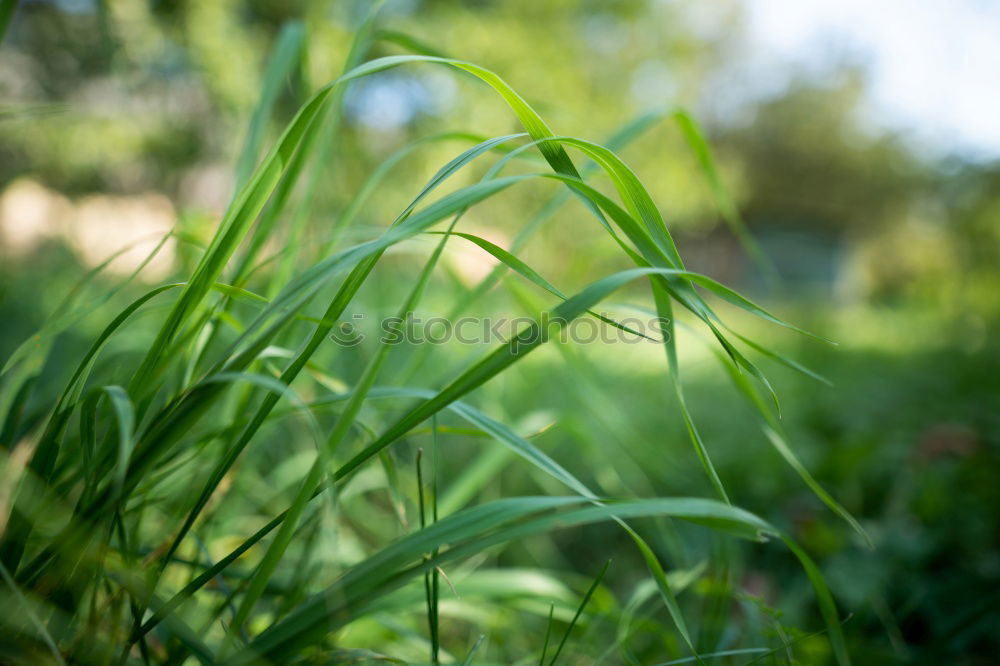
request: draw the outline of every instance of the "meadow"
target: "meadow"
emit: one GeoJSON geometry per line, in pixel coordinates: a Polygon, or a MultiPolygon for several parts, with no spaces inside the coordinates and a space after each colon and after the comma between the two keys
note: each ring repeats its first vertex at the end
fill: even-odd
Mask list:
{"type": "MultiPolygon", "coordinates": [[[[729,168],[695,114],[678,105],[651,109],[578,135],[563,135],[551,117],[587,119],[583,95],[521,96],[518,81],[392,26],[376,2],[360,11],[341,37],[342,67],[320,86],[309,85],[309,54],[322,51],[315,17],[281,21],[260,60],[260,78],[222,177],[230,193],[217,213],[183,209],[171,227],[119,248],[104,238],[95,261],[52,237],[4,267],[0,444],[3,448],[0,554],[5,613],[0,660],[19,664],[332,664],[336,663],[609,664],[988,663],[996,604],[996,381],[990,298],[936,277],[905,298],[845,306],[798,291],[742,213],[729,168]],[[651,137],[668,133],[684,178],[755,278],[735,284],[692,261],[675,235],[651,137]],[[381,113],[356,92],[412,71],[458,87],[448,111],[468,120],[400,140],[356,129],[381,113]]],[[[996,284],[989,259],[975,264],[981,283],[996,284]]],[[[2,122],[42,122],[30,109],[2,122]]],[[[176,181],[167,158],[156,167],[176,181]]]]}

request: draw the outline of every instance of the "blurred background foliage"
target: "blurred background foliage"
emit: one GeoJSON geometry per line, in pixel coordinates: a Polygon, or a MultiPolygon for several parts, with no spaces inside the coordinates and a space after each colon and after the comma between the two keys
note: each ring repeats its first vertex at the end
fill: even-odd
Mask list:
{"type": "MultiPolygon", "coordinates": [[[[1000,357],[995,334],[1000,304],[1000,163],[924,152],[901,136],[867,122],[864,102],[869,86],[864,63],[844,62],[821,75],[793,67],[781,89],[756,96],[727,96],[730,64],[744,57],[744,7],[735,0],[695,3],[630,0],[397,0],[386,3],[379,25],[500,73],[561,133],[604,141],[630,119],[655,109],[688,108],[707,131],[726,187],[783,279],[770,289],[722,222],[706,184],[676,125],[664,117],[621,153],[652,191],[689,267],[749,293],[780,314],[839,342],[835,348],[797,340],[733,315],[745,329],[830,378],[832,387],[774,368],[786,426],[809,469],[871,531],[877,550],[862,548],[773,452],[698,340],[680,332],[690,403],[734,501],[791,532],[818,560],[850,617],[845,629],[857,663],[987,664],[1000,652],[1000,529],[1000,357]]],[[[106,288],[132,269],[157,234],[176,225],[187,235],[137,278],[151,283],[184,272],[233,194],[233,170],[258,98],[266,58],[284,24],[300,19],[307,33],[301,66],[280,92],[265,147],[308,94],[340,73],[365,2],[314,0],[33,0],[19,3],[0,50],[0,357],[5,358],[38,327],[85,272],[122,245],[142,241],[97,281],[106,288]]],[[[551,349],[481,392],[481,403],[528,433],[547,426],[537,443],[587,482],[622,495],[706,495],[710,491],[686,442],[656,346],[635,345],[611,354],[596,345],[551,349]],[[608,395],[628,396],[621,409],[596,410],[608,395]]],[[[484,85],[423,65],[386,72],[353,84],[346,98],[343,129],[325,168],[307,234],[320,244],[347,198],[384,159],[416,138],[455,129],[493,136],[518,131],[516,121],[484,85]]],[[[706,651],[752,616],[744,607],[757,605],[788,628],[816,626],[808,586],[787,553],[708,541],[694,532],[665,546],[678,570],[695,570],[697,581],[682,595],[706,651]],[[720,590],[737,589],[742,600],[718,610],[720,590]]],[[[542,566],[580,574],[583,587],[610,552],[615,558],[608,583],[624,597],[643,567],[614,527],[593,526],[509,547],[496,560],[513,568],[542,566]]],[[[566,292],[622,265],[613,250],[582,231],[583,209],[565,205],[525,250],[525,259],[566,292]]],[[[363,229],[387,225],[430,175],[467,144],[437,140],[408,155],[361,211],[363,229]]],[[[516,189],[469,212],[461,225],[505,247],[550,192],[535,186],[516,189]]],[[[494,472],[478,491],[484,497],[545,491],[552,483],[504,460],[482,462],[468,446],[448,461],[452,471],[481,465],[494,472]]],[[[65,382],[60,357],[79,355],[108,316],[141,287],[134,284],[62,335],[41,382],[65,382]]],[[[427,314],[445,315],[456,285],[471,285],[491,267],[482,254],[450,248],[442,283],[428,296],[427,314]]],[[[387,269],[363,290],[359,309],[390,315],[407,288],[387,269]]],[[[628,640],[638,663],[650,663],[664,639],[657,623],[639,624],[628,640]]],[[[349,638],[407,641],[407,632],[382,618],[349,627],[349,638]]],[[[275,455],[264,451],[233,480],[252,496],[275,455]]],[[[517,315],[532,296],[500,289],[490,307],[517,315]]],[[[535,640],[494,631],[492,649],[513,655],[535,640]]],[[[824,641],[806,638],[799,657],[806,664],[828,660],[824,641]]],[[[400,249],[384,263],[412,277],[418,264],[400,249]]],[[[390,507],[382,506],[385,525],[364,521],[374,533],[393,533],[390,507]]],[[[219,541],[246,528],[222,517],[219,541]]],[[[490,621],[498,628],[519,608],[513,603],[490,621]]],[[[403,52],[383,39],[371,56],[403,52]]],[[[331,377],[358,372],[332,360],[331,377]]],[[[425,385],[448,369],[431,367],[425,385]]]]}

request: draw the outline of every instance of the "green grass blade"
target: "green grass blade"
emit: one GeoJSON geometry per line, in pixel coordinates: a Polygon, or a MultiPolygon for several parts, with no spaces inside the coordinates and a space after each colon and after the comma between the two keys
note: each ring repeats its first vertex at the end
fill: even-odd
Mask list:
{"type": "Polygon", "coordinates": [[[476,641],[471,648],[462,663],[463,666],[468,666],[472,664],[472,660],[475,654],[478,650],[482,643],[485,639],[485,634],[480,634],[476,641]]]}
{"type": "Polygon", "coordinates": [[[554,605],[550,604],[549,607],[549,612],[546,625],[546,630],[543,642],[541,654],[539,661],[539,666],[544,666],[546,656],[549,644],[553,622],[554,605]]]}
{"type": "Polygon", "coordinates": [[[305,34],[304,26],[298,21],[288,21],[282,27],[267,62],[263,75],[258,103],[252,116],[245,141],[239,158],[236,165],[236,192],[240,191],[247,181],[256,163],[269,119],[281,88],[299,62],[299,56],[304,44],[305,34]]]}
{"type": "Polygon", "coordinates": [[[380,41],[396,44],[416,54],[425,55],[443,58],[447,57],[445,53],[426,43],[406,33],[399,31],[382,29],[376,32],[375,36],[380,41]]]}
{"type": "Polygon", "coordinates": [[[745,377],[732,372],[727,363],[731,380],[739,391],[753,404],[757,406],[757,414],[760,421],[760,426],[767,439],[786,462],[818,498],[832,511],[846,522],[864,541],[870,550],[875,548],[870,537],[855,517],[829,494],[801,462],[792,449],[781,425],[763,406],[763,401],[755,388],[746,381],[745,377]]]}
{"type": "Polygon", "coordinates": [[[570,498],[535,497],[506,499],[474,507],[446,517],[437,523],[396,542],[351,569],[331,588],[308,600],[289,616],[263,633],[244,650],[225,663],[230,666],[298,651],[342,624],[378,596],[435,566],[479,552],[488,547],[550,530],[556,527],[564,528],[601,520],[658,515],[667,515],[749,538],[757,538],[761,532],[773,533],[774,529],[758,518],[742,510],[709,500],[678,498],[622,501],[604,505],[571,508],[583,500],[570,498]],[[422,556],[435,548],[443,548],[437,557],[425,561],[422,556]]]}
{"type": "Polygon", "coordinates": [[[584,596],[576,612],[568,626],[548,666],[554,666],[579,618],[594,592],[597,588],[611,564],[611,560],[608,560],[604,565],[591,585],[584,596]]]}
{"type": "Polygon", "coordinates": [[[637,546],[655,582],[661,598],[681,636],[684,642],[691,651],[697,663],[702,663],[691,637],[688,627],[676,598],[675,593],[663,568],[655,554],[645,541],[629,526],[619,521],[619,523],[637,546]]]}
{"type": "MultiPolygon", "coordinates": [[[[364,258],[351,274],[333,299],[323,318],[323,323],[318,326],[301,352],[282,374],[280,381],[287,385],[293,381],[315,351],[325,340],[336,320],[344,310],[372,269],[385,246],[369,246],[368,254],[349,249],[338,254],[326,262],[340,268],[338,262],[356,255],[364,258]]],[[[264,398],[253,419],[244,429],[238,440],[228,450],[213,472],[167,553],[166,560],[174,552],[224,475],[247,445],[278,401],[280,394],[272,393],[264,398]]],[[[511,137],[502,137],[489,140],[465,152],[439,171],[411,204],[410,208],[458,170],[480,155],[511,137]]],[[[453,206],[445,206],[438,217],[426,214],[411,224],[427,225],[448,214],[463,209],[476,199],[463,199],[453,206]]],[[[277,308],[273,301],[269,307],[273,310],[277,308]]],[[[310,281],[304,279],[304,284],[308,285],[310,281]]],[[[250,334],[246,331],[242,337],[246,337],[250,334]]],[[[481,195],[487,197],[492,191],[481,195]]]]}
{"type": "Polygon", "coordinates": [[[117,250],[96,266],[85,273],[74,285],[70,293],[66,295],[39,331],[17,347],[4,363],[0,376],[7,374],[16,364],[29,357],[38,357],[40,361],[48,352],[51,341],[54,337],[78,323],[88,314],[110,300],[134,279],[155,257],[174,233],[156,234],[160,239],[156,246],[145,256],[142,262],[123,280],[97,298],[79,307],[72,307],[75,300],[113,261],[139,244],[150,239],[144,238],[128,244],[117,250]]]}
{"type": "Polygon", "coordinates": [[[5,566],[0,562],[0,574],[25,614],[29,622],[35,629],[54,659],[56,663],[65,666],[65,662],[53,638],[44,624],[39,618],[5,566]]]}
{"type": "Polygon", "coordinates": [[[17,6],[17,0],[0,0],[0,42],[2,42],[10,23],[12,17],[17,6]]]}
{"type": "Polygon", "coordinates": [[[337,470],[334,479],[344,478],[373,456],[448,404],[481,385],[548,340],[551,333],[588,310],[595,304],[626,283],[644,277],[660,275],[675,275],[684,271],[648,267],[631,269],[617,273],[593,283],[577,294],[567,299],[547,313],[543,314],[504,345],[470,368],[438,393],[435,397],[417,406],[388,429],[374,442],[337,470]]]}
{"type": "MultiPolygon", "coordinates": [[[[431,234],[449,233],[469,241],[475,244],[496,258],[502,263],[524,277],[537,286],[565,301],[566,295],[542,277],[533,269],[514,255],[487,240],[472,234],[461,232],[427,232],[431,234]]],[[[587,314],[622,331],[651,340],[653,339],[640,332],[623,325],[612,319],[598,313],[588,310],[587,314]]]]}
{"type": "Polygon", "coordinates": [[[724,502],[730,503],[728,495],[687,407],[680,372],[680,366],[676,348],[675,319],[669,294],[659,284],[651,284],[661,328],[661,336],[668,363],[671,385],[690,440],[697,456],[705,472],[715,491],[724,502]]]}
{"type": "Polygon", "coordinates": [[[113,385],[102,387],[104,392],[110,401],[116,417],[119,443],[113,482],[116,496],[120,497],[129,462],[134,445],[135,415],[133,406],[126,391],[120,386],[113,385]]]}
{"type": "Polygon", "coordinates": [[[799,561],[806,573],[815,592],[821,613],[825,621],[836,661],[842,666],[850,666],[851,661],[844,637],[835,603],[821,572],[812,560],[800,547],[787,537],[781,538],[799,561]]]}
{"type": "MultiPolygon", "coordinates": [[[[235,638],[235,634],[249,616],[289,543],[305,505],[313,495],[325,470],[321,457],[315,462],[289,511],[289,516],[282,524],[277,535],[270,545],[239,606],[227,639],[220,651],[220,659],[224,656],[235,638]]],[[[324,451],[329,455],[335,451],[354,422],[368,391],[374,384],[381,368],[388,356],[391,347],[386,341],[379,348],[366,367],[343,411],[339,416],[329,437],[324,451]]],[[[417,306],[447,240],[445,235],[422,270],[420,276],[400,310],[401,316],[405,316],[417,306]]],[[[432,643],[436,655],[436,620],[432,625],[432,643]]],[[[451,226],[455,226],[464,208],[457,211],[451,226]]]]}
{"type": "Polygon", "coordinates": [[[830,380],[796,361],[765,347],[730,329],[728,329],[735,337],[752,349],[765,356],[793,370],[818,381],[828,386],[834,386],[830,380]]]}
{"type": "Polygon", "coordinates": [[[677,123],[707,182],[712,196],[726,224],[765,277],[773,285],[779,284],[779,276],[773,262],[763,251],[748,229],[720,176],[710,147],[697,124],[687,111],[677,110],[671,114],[677,123]]]}
{"type": "MultiPolygon", "coordinates": [[[[44,482],[49,482],[59,451],[59,440],[68,423],[72,407],[79,399],[85,377],[99,353],[110,337],[143,305],[160,294],[181,285],[171,284],[155,288],[134,301],[108,324],[86,354],[57,402],[53,413],[28,466],[29,472],[44,482]]],[[[16,501],[0,546],[0,561],[16,574],[26,540],[33,527],[19,505],[23,503],[29,506],[33,500],[29,497],[22,498],[20,494],[16,501]]],[[[31,488],[25,488],[21,492],[31,494],[31,488]]]]}

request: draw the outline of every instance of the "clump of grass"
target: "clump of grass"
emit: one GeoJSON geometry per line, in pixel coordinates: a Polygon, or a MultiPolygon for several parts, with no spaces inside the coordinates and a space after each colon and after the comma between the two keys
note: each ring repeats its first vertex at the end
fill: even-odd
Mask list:
{"type": "MultiPolygon", "coordinates": [[[[237,193],[189,276],[148,290],[116,315],[73,369],[59,395],[36,395],[33,385],[58,334],[93,303],[71,303],[6,362],[0,403],[12,501],[0,548],[9,606],[23,609],[6,620],[5,655],[24,663],[297,663],[305,658],[331,663],[394,658],[381,643],[347,644],[355,626],[386,619],[386,608],[410,617],[427,614],[427,638],[411,634],[409,643],[425,643],[431,661],[474,661],[492,627],[479,627],[465,645],[444,631],[448,566],[469,575],[495,547],[599,521],[616,522],[634,545],[671,621],[676,651],[702,661],[661,554],[630,521],[670,517],[747,540],[778,536],[799,560],[814,588],[836,658],[849,662],[836,608],[822,577],[806,553],[768,522],[733,505],[685,401],[676,342],[675,311],[680,307],[709,332],[722,362],[758,413],[767,436],[822,501],[862,531],[795,458],[778,421],[776,396],[764,374],[740,346],[808,373],[799,365],[730,330],[708,300],[717,298],[776,325],[799,330],[714,279],[687,269],[649,192],[614,150],[659,120],[678,121],[729,224],[755,255],[759,255],[718,179],[708,147],[690,116],[677,110],[642,117],[605,145],[555,133],[504,80],[484,67],[438,55],[397,33],[374,31],[374,10],[358,31],[343,75],[308,98],[266,155],[257,157],[280,83],[295,66],[306,37],[298,25],[283,30],[268,67],[265,87],[236,171],[237,193]],[[464,400],[554,339],[562,326],[581,316],[597,316],[594,307],[615,291],[637,282],[648,286],[667,363],[665,369],[693,448],[716,497],[607,498],[515,431],[464,400]],[[419,308],[449,242],[472,242],[500,262],[496,270],[456,300],[454,315],[473,307],[510,271],[554,300],[508,340],[439,385],[421,383],[419,370],[436,352],[425,346],[403,364],[394,345],[331,348],[327,340],[390,249],[427,232],[437,243],[418,274],[397,310],[401,318],[419,308]],[[350,82],[390,68],[437,65],[476,78],[493,89],[523,126],[525,132],[496,138],[454,133],[430,137],[393,155],[346,204],[319,249],[304,241],[320,176],[337,137],[344,89],[350,82]],[[448,456],[448,427],[438,423],[446,412],[462,420],[465,434],[486,438],[563,487],[567,496],[505,496],[463,508],[461,499],[450,502],[438,460],[448,456]],[[519,255],[534,233],[559,206],[574,198],[592,219],[591,233],[616,247],[631,268],[598,277],[577,293],[566,295],[519,255]],[[474,143],[442,167],[382,231],[353,246],[342,241],[387,170],[430,140],[474,143]],[[560,189],[508,249],[460,229],[465,211],[507,191],[546,183],[560,189]],[[416,463],[416,494],[397,453],[429,423],[431,440],[429,486],[416,463]],[[125,336],[140,336],[139,317],[155,323],[141,358],[108,358],[125,336]],[[344,512],[359,492],[374,515],[398,518],[396,534],[344,512]],[[353,359],[353,379],[331,378],[318,358],[332,354],[353,359]],[[419,52],[365,60],[373,41],[382,38],[419,52]],[[438,195],[459,174],[493,158],[482,179],[438,195]],[[271,470],[240,468],[241,460],[266,441],[271,470]],[[398,601],[423,580],[423,610],[398,601]],[[403,407],[394,417],[372,406],[379,399],[403,407]],[[272,258],[261,255],[276,237],[284,246],[272,258]],[[612,184],[617,201],[593,184],[599,179],[612,184]],[[272,434],[278,427],[295,434],[295,444],[272,434]],[[589,161],[580,170],[568,149],[589,161]],[[416,385],[385,380],[402,374],[416,385]]],[[[581,596],[550,607],[546,634],[528,642],[545,663],[555,663],[574,640],[573,628],[600,598],[607,565],[581,596]],[[567,623],[558,645],[549,641],[554,622],[567,623]]],[[[511,459],[490,453],[478,473],[489,474],[511,459]]],[[[607,393],[592,409],[615,410],[620,396],[607,393]]],[[[470,499],[469,478],[447,479],[470,499]]]]}

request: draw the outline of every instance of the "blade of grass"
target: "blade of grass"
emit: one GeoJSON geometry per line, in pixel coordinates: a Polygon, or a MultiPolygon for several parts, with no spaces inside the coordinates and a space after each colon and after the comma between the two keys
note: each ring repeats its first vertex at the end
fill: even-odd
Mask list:
{"type": "Polygon", "coordinates": [[[464,666],[468,666],[472,664],[472,660],[475,654],[478,650],[482,643],[485,639],[485,634],[480,634],[476,641],[471,648],[462,663],[464,666]]]}
{"type": "Polygon", "coordinates": [[[770,285],[774,287],[781,283],[774,263],[763,251],[748,229],[720,176],[710,147],[692,116],[686,110],[675,110],[671,115],[677,123],[709,186],[711,194],[724,221],[757,266],[770,285]]]}
{"type": "MultiPolygon", "coordinates": [[[[475,244],[496,258],[505,265],[524,277],[537,286],[565,301],[566,295],[542,277],[529,266],[511,253],[480,237],[472,234],[461,232],[450,232],[454,236],[462,238],[475,244]]],[[[587,314],[622,331],[651,340],[653,339],[640,332],[623,325],[616,321],[598,313],[588,310],[587,314]]],[[[447,232],[426,232],[431,234],[450,233],[447,232]]]]}
{"type": "MultiPolygon", "coordinates": [[[[287,385],[295,379],[310,357],[326,339],[335,321],[346,307],[380,256],[377,251],[356,267],[334,298],[323,317],[323,323],[316,328],[305,347],[282,374],[280,381],[287,385]]],[[[225,456],[216,467],[166,554],[165,561],[175,551],[225,474],[256,433],[278,401],[280,394],[270,393],[264,400],[251,421],[244,429],[238,440],[229,448],[225,456]]],[[[493,139],[465,152],[438,172],[410,206],[415,206],[418,201],[459,169],[481,154],[510,137],[493,139]]],[[[349,255],[350,251],[340,252],[340,256],[349,255]]],[[[454,209],[446,208],[444,214],[454,209]]],[[[428,222],[434,218],[428,216],[428,222]]]]}
{"type": "MultiPolygon", "coordinates": [[[[289,543],[299,516],[317,488],[326,467],[317,459],[301,487],[289,512],[289,518],[283,522],[275,538],[270,545],[241,602],[234,618],[233,627],[239,627],[248,617],[289,543]]],[[[350,398],[336,422],[325,447],[327,454],[332,454],[338,447],[354,422],[368,391],[373,385],[392,347],[384,341],[366,366],[350,398]]],[[[426,263],[417,281],[400,310],[400,316],[404,317],[417,306],[447,241],[446,235],[440,241],[431,257],[426,263]]],[[[220,660],[225,656],[235,637],[232,628],[219,651],[220,660]]],[[[458,210],[451,224],[452,229],[465,209],[458,210]]],[[[436,652],[436,626],[434,626],[432,644],[436,652]]]]}
{"type": "Polygon", "coordinates": [[[268,121],[281,88],[299,62],[299,54],[304,45],[305,33],[303,24],[298,21],[288,21],[281,28],[264,70],[258,103],[251,119],[246,138],[235,169],[236,176],[235,180],[237,193],[246,184],[256,163],[268,121]]]}
{"type": "Polygon", "coordinates": [[[800,461],[790,446],[782,425],[766,410],[761,409],[762,399],[754,387],[747,382],[745,378],[730,371],[730,377],[735,387],[753,404],[757,405],[756,415],[759,420],[759,425],[767,439],[786,462],[818,498],[832,511],[841,518],[862,538],[869,549],[875,549],[870,537],[855,517],[829,494],[800,461]]]}
{"type": "Polygon", "coordinates": [[[116,414],[119,443],[113,481],[114,493],[116,497],[120,498],[131,454],[135,444],[134,439],[135,413],[131,402],[126,391],[120,386],[113,385],[103,387],[103,391],[109,399],[116,414]]]}
{"type": "Polygon", "coordinates": [[[544,666],[545,660],[550,639],[553,621],[554,604],[549,604],[549,611],[546,626],[546,630],[543,642],[541,654],[539,661],[539,666],[544,666]]]}
{"type": "Polygon", "coordinates": [[[772,527],[749,513],[714,501],[682,498],[619,501],[611,504],[572,509],[572,505],[586,500],[566,498],[536,497],[499,500],[458,512],[389,546],[351,569],[334,586],[303,603],[295,612],[260,635],[243,651],[225,663],[229,666],[299,650],[341,625],[380,595],[435,566],[479,552],[488,547],[542,532],[615,517],[626,518],[660,514],[672,516],[749,538],[757,538],[760,532],[775,532],[772,527]],[[436,558],[424,561],[424,553],[449,544],[436,558]]]}
{"type": "Polygon", "coordinates": [[[52,655],[56,663],[65,666],[65,662],[54,640],[43,623],[32,609],[28,601],[20,590],[7,568],[0,562],[0,574],[10,589],[12,594],[22,609],[31,625],[35,628],[46,647],[52,655]]]}
{"type": "Polygon", "coordinates": [[[611,564],[610,558],[604,565],[591,585],[584,596],[576,612],[568,626],[548,666],[554,666],[566,643],[575,625],[594,592],[603,578],[611,564]]]}
{"type": "MultiPolygon", "coordinates": [[[[423,579],[428,626],[430,635],[430,663],[434,665],[438,664],[439,638],[436,611],[436,601],[431,576],[431,571],[425,571],[423,579]]],[[[424,529],[427,525],[427,520],[425,504],[424,484],[422,467],[423,448],[417,450],[416,465],[418,504],[419,512],[420,528],[424,529]]]]}
{"type": "Polygon", "coordinates": [[[0,43],[3,40],[17,5],[17,0],[0,0],[0,43]]]}

